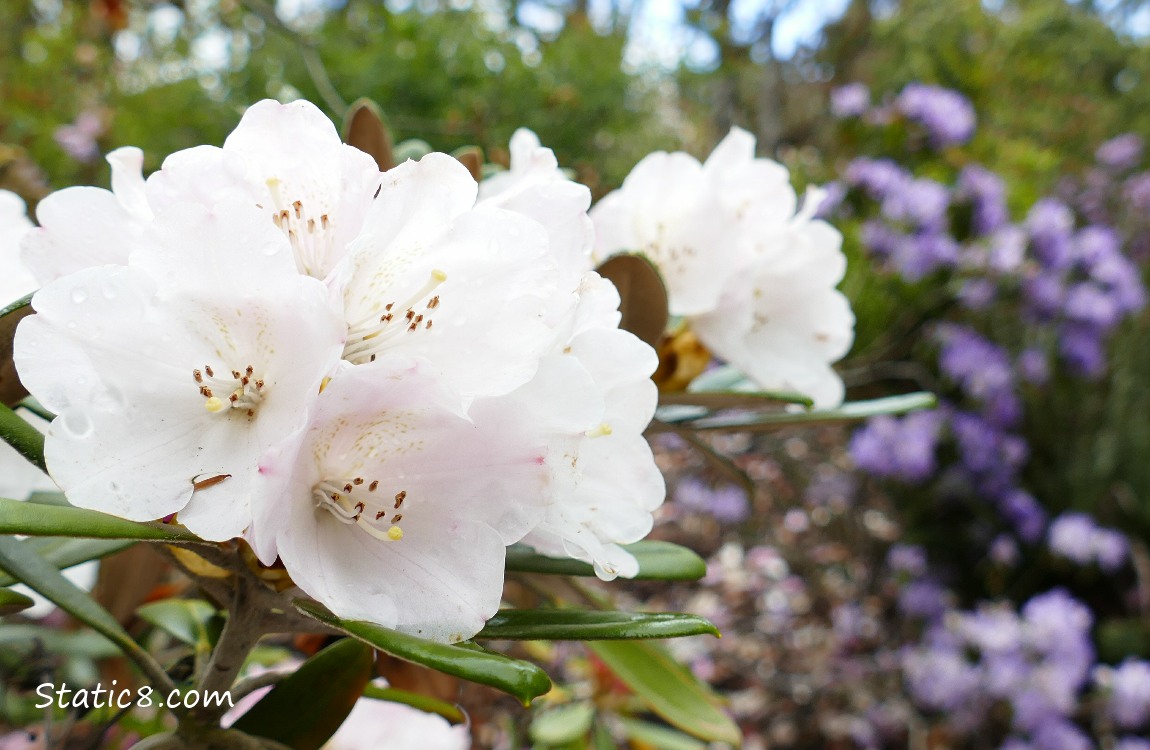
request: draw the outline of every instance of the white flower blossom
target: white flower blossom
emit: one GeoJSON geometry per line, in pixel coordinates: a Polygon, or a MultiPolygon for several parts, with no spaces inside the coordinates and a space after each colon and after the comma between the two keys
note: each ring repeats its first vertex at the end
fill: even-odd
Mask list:
{"type": "Polygon", "coordinates": [[[4,307],[35,290],[38,286],[34,277],[24,264],[20,257],[20,244],[34,226],[27,216],[25,203],[17,194],[4,190],[0,190],[0,307],[4,307]]]}
{"type": "Polygon", "coordinates": [[[13,353],[22,382],[45,407],[58,415],[49,429],[44,452],[49,471],[73,504],[136,520],[149,520],[179,512],[181,522],[206,539],[223,540],[239,535],[250,523],[250,487],[261,453],[306,422],[309,405],[343,349],[343,329],[321,282],[295,273],[287,241],[253,206],[222,205],[212,209],[191,205],[157,216],[141,235],[151,252],[134,255],[128,266],[97,266],[63,277],[40,290],[32,300],[37,314],[20,322],[13,353]],[[229,477],[193,495],[195,481],[218,476],[229,477]]]}
{"type": "Polygon", "coordinates": [[[685,153],[654,153],[643,159],[626,179],[621,189],[605,197],[590,212],[596,227],[596,256],[601,259],[620,252],[643,252],[657,265],[668,287],[671,314],[683,317],[710,351],[739,368],[762,388],[796,390],[812,397],[818,406],[832,406],[842,401],[843,385],[830,365],[845,354],[853,340],[854,317],[844,296],[835,289],[846,269],[839,232],[813,217],[820,193],[809,192],[800,211],[785,168],[771,160],[754,158],[754,136],[735,127],[703,164],[685,153]]]}
{"type": "Polygon", "coordinates": [[[468,750],[471,746],[471,739],[466,725],[451,725],[445,718],[399,703],[363,698],[355,703],[351,712],[339,729],[324,746],[322,750],[468,750]]]}

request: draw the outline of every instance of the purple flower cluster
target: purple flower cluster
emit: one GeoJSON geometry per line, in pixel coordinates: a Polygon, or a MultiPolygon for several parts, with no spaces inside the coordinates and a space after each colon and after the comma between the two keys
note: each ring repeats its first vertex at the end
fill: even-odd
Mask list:
{"type": "Polygon", "coordinates": [[[927,132],[934,147],[942,147],[964,143],[973,136],[976,124],[976,115],[970,101],[956,91],[919,83],[911,83],[904,88],[895,101],[895,106],[905,117],[921,125],[927,132]]]}
{"type": "Polygon", "coordinates": [[[1003,747],[1093,747],[1086,734],[1073,722],[1096,659],[1089,635],[1093,619],[1089,609],[1059,588],[1028,600],[1019,613],[1006,604],[984,605],[975,611],[950,611],[927,630],[921,643],[904,650],[902,661],[905,681],[912,699],[925,708],[949,713],[953,727],[966,733],[976,733],[992,714],[994,704],[1009,706],[1012,736],[1003,747]]]}
{"type": "Polygon", "coordinates": [[[692,476],[681,480],[676,487],[673,495],[675,503],[694,511],[712,516],[717,520],[724,523],[736,523],[746,520],[750,511],[749,503],[744,490],[730,484],[723,484],[716,486],[692,476]]]}
{"type": "Polygon", "coordinates": [[[1059,516],[1050,524],[1047,540],[1050,551],[1081,565],[1096,563],[1104,571],[1116,571],[1124,565],[1129,555],[1129,542],[1126,536],[1117,531],[1099,527],[1091,516],[1084,513],[1068,512],[1059,516]]]}
{"type": "Polygon", "coordinates": [[[830,101],[831,111],[834,116],[840,118],[848,118],[861,116],[870,108],[871,98],[869,88],[864,84],[856,82],[842,86],[832,90],[830,101]]]}
{"type": "Polygon", "coordinates": [[[920,483],[933,476],[937,469],[935,455],[945,418],[941,411],[924,411],[914,413],[900,419],[884,415],[869,420],[864,428],[856,432],[850,441],[850,453],[856,465],[873,476],[896,479],[911,483],[920,483]]]}

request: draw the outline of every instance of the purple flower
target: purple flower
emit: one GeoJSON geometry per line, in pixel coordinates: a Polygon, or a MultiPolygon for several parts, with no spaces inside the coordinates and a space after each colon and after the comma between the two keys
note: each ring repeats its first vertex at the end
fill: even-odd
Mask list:
{"type": "Polygon", "coordinates": [[[958,291],[958,302],[968,309],[976,311],[985,310],[994,302],[997,290],[997,286],[992,280],[984,278],[975,278],[965,282],[958,291]]]}
{"type": "Polygon", "coordinates": [[[948,599],[946,590],[936,582],[925,580],[918,580],[908,583],[899,593],[898,608],[904,615],[930,621],[934,621],[942,617],[947,609],[948,599]]]}
{"type": "Polygon", "coordinates": [[[1119,738],[1113,746],[1112,750],[1150,750],[1150,740],[1135,737],[1119,738]]]}
{"type": "Polygon", "coordinates": [[[866,112],[870,105],[870,91],[864,83],[855,82],[834,89],[831,93],[831,110],[833,115],[839,119],[859,116],[866,112]]]}
{"type": "Polygon", "coordinates": [[[1137,135],[1133,133],[1127,133],[1115,137],[1101,144],[1097,149],[1095,153],[1096,160],[1103,165],[1117,171],[1122,171],[1133,168],[1141,159],[1143,147],[1143,140],[1137,135]]]}
{"type": "Polygon", "coordinates": [[[855,159],[848,165],[844,177],[850,186],[863,188],[874,200],[882,200],[890,193],[901,188],[912,179],[909,173],[896,163],[887,159],[874,159],[860,157],[855,159]]]}
{"type": "Polygon", "coordinates": [[[1068,287],[1065,303],[1065,314],[1071,320],[1104,330],[1108,330],[1116,325],[1121,320],[1121,312],[1115,299],[1095,284],[1087,282],[1081,282],[1068,287]]]}
{"type": "Polygon", "coordinates": [[[1065,295],[1065,287],[1062,273],[1044,270],[1027,276],[1023,285],[1023,290],[1028,309],[1038,318],[1045,320],[1057,316],[1061,311],[1065,295]]]}
{"type": "Polygon", "coordinates": [[[1071,371],[1082,377],[1095,378],[1101,375],[1106,367],[1106,355],[1101,331],[1087,325],[1066,325],[1061,328],[1058,346],[1060,355],[1071,371]]]}
{"type": "Polygon", "coordinates": [[[989,553],[989,557],[995,562],[1002,565],[1011,566],[1015,565],[1019,561],[1020,554],[1018,546],[1015,540],[1007,534],[1000,534],[991,542],[989,553]]]}
{"type": "Polygon", "coordinates": [[[1033,731],[1032,739],[1035,750],[1095,750],[1095,746],[1088,736],[1076,725],[1068,721],[1063,720],[1044,722],[1033,731]]]}
{"type": "Polygon", "coordinates": [[[1115,572],[1124,566],[1129,556],[1129,539],[1120,532],[1109,529],[1100,528],[1095,531],[1093,540],[1094,556],[1100,568],[1108,572],[1115,572]]]}
{"type": "Polygon", "coordinates": [[[1124,184],[1123,189],[1124,198],[1135,211],[1143,213],[1150,212],[1150,172],[1143,172],[1128,178],[1124,184]]]}
{"type": "Polygon", "coordinates": [[[749,514],[749,506],[745,493],[739,488],[729,484],[723,484],[716,487],[693,477],[688,477],[679,482],[674,495],[675,502],[694,511],[714,516],[716,520],[725,523],[737,523],[746,519],[749,514]]]}
{"type": "Polygon", "coordinates": [[[902,661],[903,673],[911,695],[916,702],[930,709],[953,711],[965,706],[978,692],[980,679],[978,669],[967,662],[959,651],[946,648],[936,649],[925,647],[910,650],[904,653],[902,661]]]}
{"type": "Polygon", "coordinates": [[[885,478],[894,478],[913,483],[922,482],[935,472],[935,452],[944,417],[941,411],[923,411],[911,414],[901,419],[885,415],[873,418],[852,437],[849,450],[857,466],[872,475],[885,478]]]}
{"type": "Polygon", "coordinates": [[[881,207],[884,214],[893,220],[905,222],[917,228],[938,232],[942,230],[946,222],[946,213],[950,203],[949,193],[945,186],[933,180],[922,178],[894,182],[886,192],[881,207]]]}
{"type": "Polygon", "coordinates": [[[1028,493],[1022,490],[1014,490],[1006,495],[1000,502],[1000,511],[1012,524],[1016,532],[1021,539],[1028,542],[1035,542],[1040,538],[1046,526],[1047,516],[1040,504],[1028,493]]]}
{"type": "Polygon", "coordinates": [[[1054,198],[1042,198],[1033,205],[1026,219],[1026,226],[1031,236],[1033,248],[1037,258],[1045,267],[1056,270],[1066,269],[1072,259],[1072,234],[1074,227],[1074,216],[1070,209],[1064,204],[1054,198]]]}
{"type": "Polygon", "coordinates": [[[1026,622],[1028,639],[1032,646],[1044,654],[1080,650],[1083,645],[1089,650],[1088,634],[1093,622],[1093,617],[1089,609],[1069,595],[1065,590],[1058,588],[1032,598],[1023,606],[1022,615],[1026,622]]]}
{"type": "Polygon", "coordinates": [[[104,131],[104,126],[98,114],[90,111],[84,111],[78,116],[74,123],[58,127],[54,133],[54,140],[75,160],[82,163],[89,163],[98,158],[100,154],[97,140],[104,131]]]}
{"type": "Polygon", "coordinates": [[[964,167],[958,178],[957,188],[960,196],[971,203],[973,208],[973,223],[975,234],[988,235],[1005,226],[1009,219],[1005,199],[1005,183],[998,175],[978,165],[973,164],[964,167]]]}
{"type": "Polygon", "coordinates": [[[927,570],[927,559],[925,549],[919,545],[901,544],[894,544],[888,551],[886,559],[887,566],[893,571],[905,574],[913,578],[923,577],[927,570]]]}
{"type": "Polygon", "coordinates": [[[1051,522],[1048,532],[1048,545],[1052,551],[1081,565],[1089,564],[1094,558],[1094,535],[1097,529],[1092,518],[1088,514],[1070,512],[1062,514],[1051,522]]]}
{"type": "Polygon", "coordinates": [[[1150,722],[1150,663],[1133,658],[1129,658],[1113,671],[1111,678],[1111,691],[1108,698],[1108,709],[1116,724],[1123,729],[1138,729],[1150,722]]]}
{"type": "Polygon", "coordinates": [[[1013,225],[1002,228],[994,233],[990,239],[988,262],[990,269],[1001,274],[1011,274],[1018,270],[1024,261],[1027,242],[1027,234],[1019,227],[1013,225]]]}
{"type": "Polygon", "coordinates": [[[899,236],[890,253],[890,260],[896,271],[907,281],[915,282],[924,278],[940,268],[952,267],[957,263],[959,255],[959,247],[956,241],[948,235],[939,233],[924,233],[899,236]]]}
{"type": "Polygon", "coordinates": [[[974,109],[967,99],[956,91],[919,83],[911,83],[905,87],[894,104],[907,118],[925,127],[933,146],[940,147],[963,143],[971,138],[975,130],[976,120],[974,109]]]}
{"type": "Polygon", "coordinates": [[[1016,367],[1019,374],[1025,381],[1037,385],[1045,384],[1049,379],[1049,366],[1046,354],[1042,350],[1035,348],[1029,348],[1022,351],[1016,361],[1016,367]]]}

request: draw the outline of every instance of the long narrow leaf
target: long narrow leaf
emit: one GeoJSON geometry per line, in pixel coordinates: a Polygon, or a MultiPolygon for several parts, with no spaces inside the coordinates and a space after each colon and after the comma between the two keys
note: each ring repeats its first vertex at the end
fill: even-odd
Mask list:
{"type": "Polygon", "coordinates": [[[545,609],[519,610],[510,609],[499,611],[485,626],[475,639],[544,640],[605,640],[683,637],[704,634],[719,635],[717,628],[707,620],[695,615],[675,613],[641,613],[610,611],[591,611],[564,609],[545,609]]]}
{"type": "Polygon", "coordinates": [[[491,686],[515,696],[526,705],[534,698],[549,691],[551,683],[545,672],[536,665],[467,646],[436,643],[368,622],[340,620],[315,603],[296,599],[295,607],[304,614],[350,635],[390,655],[474,682],[491,686]]]}
{"type": "Polygon", "coordinates": [[[363,697],[397,703],[401,703],[426,712],[438,714],[454,724],[460,724],[466,722],[466,717],[463,712],[458,706],[433,697],[394,688],[386,688],[368,684],[363,691],[363,697]]]}
{"type": "Polygon", "coordinates": [[[17,534],[31,536],[63,536],[102,539],[116,539],[165,542],[204,543],[201,539],[180,526],[155,522],[140,523],[123,519],[96,511],[66,506],[35,504],[0,497],[0,534],[17,534]]]}
{"type": "Polygon", "coordinates": [[[0,536],[0,568],[55,604],[63,610],[113,642],[144,671],[155,687],[171,689],[173,685],[169,677],[150,655],[124,631],[114,617],[86,593],[62,575],[55,567],[22,541],[10,536],[0,536]]]}
{"type": "Polygon", "coordinates": [[[755,409],[773,405],[788,404],[796,404],[809,407],[813,406],[813,399],[800,393],[760,391],[751,392],[719,391],[697,392],[687,391],[659,394],[659,405],[690,405],[703,407],[711,410],[730,409],[755,409]]]}
{"type": "Polygon", "coordinates": [[[611,670],[622,681],[658,715],[666,721],[687,733],[708,741],[718,741],[737,746],[741,744],[741,734],[736,724],[718,708],[715,695],[656,643],[637,641],[595,641],[587,645],[611,670]]]}
{"type": "MultiPolygon", "coordinates": [[[[624,546],[638,560],[640,570],[635,578],[641,580],[698,580],[706,574],[706,563],[696,553],[682,546],[662,541],[644,541],[624,546]]],[[[558,575],[595,576],[593,565],[569,558],[553,558],[538,554],[528,546],[516,544],[507,549],[506,567],[508,571],[537,573],[558,575]]]]}
{"type": "MultiPolygon", "coordinates": [[[[132,546],[135,542],[127,540],[86,539],[62,537],[40,537],[27,539],[24,544],[29,546],[60,571],[88,561],[99,559],[132,546]]],[[[0,573],[0,586],[8,586],[18,582],[10,576],[0,573]]]]}
{"type": "Polygon", "coordinates": [[[938,404],[934,394],[920,392],[865,401],[847,403],[836,409],[817,410],[791,413],[757,413],[734,415],[710,416],[679,423],[684,428],[701,431],[718,431],[754,432],[794,425],[859,421],[875,416],[888,414],[895,415],[932,408],[938,404]]]}
{"type": "Polygon", "coordinates": [[[25,458],[42,470],[46,472],[46,466],[44,460],[44,435],[18,415],[7,405],[0,403],[0,439],[11,446],[25,458]]]}
{"type": "Polygon", "coordinates": [[[21,593],[5,588],[0,588],[0,616],[2,616],[16,613],[34,606],[35,602],[29,597],[21,593]]]}

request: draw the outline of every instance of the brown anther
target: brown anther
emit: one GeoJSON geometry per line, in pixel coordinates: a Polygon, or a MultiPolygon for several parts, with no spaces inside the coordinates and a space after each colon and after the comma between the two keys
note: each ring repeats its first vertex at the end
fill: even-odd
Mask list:
{"type": "Polygon", "coordinates": [[[357,512],[357,515],[363,513],[366,508],[365,504],[362,502],[357,502],[355,506],[354,506],[357,512]]]}
{"type": "Polygon", "coordinates": [[[297,239],[297,232],[293,229],[289,229],[288,234],[289,240],[294,241],[297,239]]]}
{"type": "Polygon", "coordinates": [[[369,491],[370,491],[374,492],[377,488],[379,484],[379,480],[375,480],[370,483],[369,487],[369,491]]]}
{"type": "Polygon", "coordinates": [[[250,384],[250,380],[247,376],[243,376],[240,381],[242,386],[246,386],[250,384]]]}
{"type": "Polygon", "coordinates": [[[314,233],[316,229],[316,222],[314,218],[309,218],[307,225],[308,231],[310,233],[314,233]]]}
{"type": "Polygon", "coordinates": [[[264,387],[264,381],[261,379],[259,379],[254,382],[258,391],[264,387]]]}
{"type": "Polygon", "coordinates": [[[252,376],[254,372],[254,368],[252,365],[248,365],[246,368],[245,372],[248,377],[252,376]]]}
{"type": "Polygon", "coordinates": [[[208,377],[214,377],[214,373],[213,370],[210,365],[205,365],[204,369],[208,377]]]}
{"type": "Polygon", "coordinates": [[[254,413],[254,409],[248,409],[247,414],[249,418],[250,418],[254,417],[255,411],[254,413]]]}
{"type": "Polygon", "coordinates": [[[376,354],[372,354],[369,360],[371,362],[377,361],[376,360],[376,354]]]}
{"type": "Polygon", "coordinates": [[[235,393],[233,392],[229,397],[230,402],[234,403],[238,401],[239,396],[235,393]]]}
{"type": "Polygon", "coordinates": [[[395,515],[392,520],[393,525],[394,524],[398,524],[403,518],[402,514],[395,514],[395,515]]]}
{"type": "Polygon", "coordinates": [[[290,216],[290,212],[285,209],[280,211],[279,216],[281,221],[285,222],[289,220],[290,216]]]}
{"type": "Polygon", "coordinates": [[[321,216],[321,222],[322,228],[326,230],[329,225],[329,217],[326,213],[321,216]]]}
{"type": "Polygon", "coordinates": [[[411,321],[414,318],[415,314],[413,310],[411,309],[407,309],[405,317],[407,321],[411,321]]]}
{"type": "Polygon", "coordinates": [[[296,200],[292,204],[296,217],[300,219],[302,212],[302,201],[296,200]]]}
{"type": "Polygon", "coordinates": [[[427,309],[435,309],[437,306],[438,308],[440,297],[437,295],[430,299],[427,304],[427,309]]]}
{"type": "Polygon", "coordinates": [[[353,479],[353,484],[358,486],[363,484],[364,480],[359,477],[357,477],[353,479]]]}
{"type": "Polygon", "coordinates": [[[238,379],[241,377],[241,373],[237,370],[232,370],[231,373],[233,378],[238,379]]]}
{"type": "Polygon", "coordinates": [[[345,493],[350,493],[353,489],[353,485],[350,483],[346,483],[348,484],[345,484],[343,489],[345,493]]]}
{"type": "Polygon", "coordinates": [[[400,508],[405,499],[407,495],[406,491],[401,491],[395,495],[395,501],[394,508],[396,509],[400,508]]]}
{"type": "Polygon", "coordinates": [[[425,324],[425,329],[431,330],[433,321],[430,319],[428,319],[425,324]]]}
{"type": "Polygon", "coordinates": [[[418,326],[418,324],[416,323],[412,323],[408,328],[408,332],[413,332],[417,330],[418,326]]]}
{"type": "Polygon", "coordinates": [[[196,383],[202,383],[203,379],[201,371],[196,368],[193,372],[193,377],[196,383]]]}
{"type": "Polygon", "coordinates": [[[337,493],[333,493],[329,496],[333,502],[338,502],[341,496],[337,493]]]}
{"type": "Polygon", "coordinates": [[[380,511],[375,514],[375,520],[377,521],[386,516],[386,511],[380,511]]]}
{"type": "Polygon", "coordinates": [[[212,390],[206,386],[201,386],[200,391],[201,395],[207,398],[212,398],[213,396],[212,390]]]}
{"type": "Polygon", "coordinates": [[[385,311],[390,312],[393,307],[394,307],[394,303],[388,303],[385,307],[385,311]]]}

